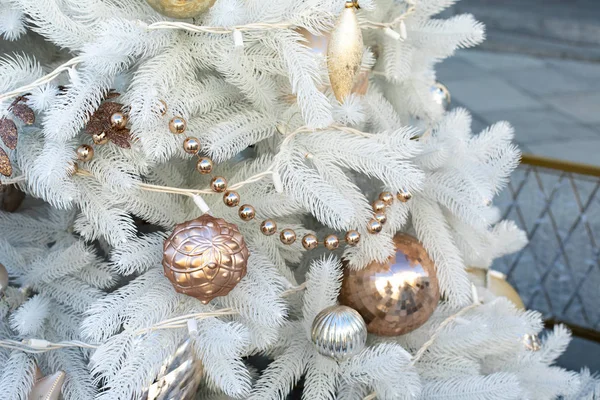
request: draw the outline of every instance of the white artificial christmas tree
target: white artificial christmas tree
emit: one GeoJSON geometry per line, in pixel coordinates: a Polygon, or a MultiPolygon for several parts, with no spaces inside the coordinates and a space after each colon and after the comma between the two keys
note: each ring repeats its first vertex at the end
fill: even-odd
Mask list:
{"type": "Polygon", "coordinates": [[[495,258],[521,249],[527,238],[513,223],[502,221],[490,200],[503,188],[519,159],[511,126],[503,121],[478,134],[471,133],[471,117],[464,109],[447,110],[432,98],[436,65],[462,47],[472,47],[484,39],[484,28],[469,15],[434,19],[455,0],[361,0],[358,15],[364,41],[362,61],[363,87],[339,102],[332,93],[326,57],[305,39],[331,31],[345,6],[344,0],[219,0],[196,17],[177,21],[159,13],[143,0],[0,0],[0,31],[3,56],[0,62],[0,168],[2,185],[15,184],[30,196],[16,213],[0,212],[0,260],[11,279],[0,298],[0,399],[26,400],[35,384],[36,363],[47,375],[63,370],[66,376],[61,395],[68,400],[126,400],[146,398],[146,391],[160,375],[164,364],[188,338],[195,357],[203,363],[204,379],[196,398],[284,399],[299,380],[305,376],[303,399],[515,399],[592,398],[600,389],[588,372],[581,375],[551,366],[568,344],[571,334],[560,327],[546,337],[539,352],[528,349],[521,340],[544,329],[540,314],[519,310],[503,297],[480,304],[467,275],[467,266],[487,270],[495,258]],[[337,301],[344,269],[359,270],[374,262],[384,262],[395,253],[393,237],[401,231],[417,237],[435,264],[443,301],[423,326],[397,338],[370,335],[365,350],[341,363],[320,354],[310,339],[314,317],[337,301]],[[246,275],[231,292],[204,304],[195,298],[177,293],[163,270],[163,244],[175,226],[207,212],[237,225],[250,251],[246,275]],[[253,205],[257,217],[245,223],[211,186],[211,177],[223,176],[245,204],[253,205]],[[300,239],[315,234],[319,241],[332,233],[342,238],[348,230],[360,234],[358,245],[305,251],[300,239]],[[386,222],[380,233],[370,233],[367,224],[374,218],[371,203],[382,191],[400,195],[385,211],[386,222]],[[120,106],[128,127],[93,125],[110,102],[120,106]],[[248,365],[247,356],[267,354],[273,361],[262,373],[248,365]],[[183,136],[196,138],[200,144],[199,156],[183,151],[183,136]],[[212,175],[196,172],[198,156],[214,163],[212,175]],[[260,233],[262,220],[274,221],[280,229],[274,236],[260,233]],[[184,136],[170,133],[175,116],[187,122],[184,136]],[[298,238],[293,244],[282,243],[278,232],[286,228],[298,238]],[[76,158],[81,144],[92,146],[93,156],[76,158]]]}

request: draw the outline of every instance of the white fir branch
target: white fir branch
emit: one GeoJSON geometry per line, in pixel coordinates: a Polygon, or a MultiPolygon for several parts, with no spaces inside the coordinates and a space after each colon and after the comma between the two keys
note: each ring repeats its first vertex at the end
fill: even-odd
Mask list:
{"type": "Polygon", "coordinates": [[[317,355],[310,359],[305,378],[305,388],[302,394],[302,399],[309,400],[315,399],[324,400],[335,400],[338,384],[338,379],[337,379],[339,367],[338,363],[334,360],[320,355],[317,355]]]}
{"type": "Polygon", "coordinates": [[[25,353],[18,351],[13,351],[0,368],[0,389],[3,399],[8,400],[21,400],[26,398],[34,384],[35,360],[25,353]]]}
{"type": "Polygon", "coordinates": [[[452,399],[485,400],[516,400],[522,398],[522,394],[517,377],[513,374],[503,373],[498,373],[485,376],[477,376],[455,377],[449,379],[439,380],[433,380],[424,384],[420,399],[452,399]]]}
{"type": "Polygon", "coordinates": [[[161,264],[163,253],[163,244],[167,235],[163,232],[156,232],[132,239],[115,247],[110,257],[112,269],[117,273],[124,275],[140,274],[161,264]]]}

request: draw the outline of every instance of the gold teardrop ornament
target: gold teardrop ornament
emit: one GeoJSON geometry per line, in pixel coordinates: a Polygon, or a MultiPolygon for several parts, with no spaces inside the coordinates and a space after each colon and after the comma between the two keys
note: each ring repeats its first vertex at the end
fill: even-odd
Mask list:
{"type": "Polygon", "coordinates": [[[356,12],[359,4],[355,1],[346,1],[345,7],[332,33],[328,49],[328,67],[330,80],[333,91],[338,101],[343,103],[345,99],[352,91],[356,75],[359,71],[361,65],[363,52],[363,39],[356,12]]]}

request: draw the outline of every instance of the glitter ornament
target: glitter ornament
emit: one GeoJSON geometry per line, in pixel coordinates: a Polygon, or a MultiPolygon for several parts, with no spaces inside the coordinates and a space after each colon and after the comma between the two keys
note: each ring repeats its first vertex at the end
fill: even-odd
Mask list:
{"type": "Polygon", "coordinates": [[[363,53],[363,39],[356,12],[358,5],[356,1],[346,1],[345,7],[332,32],[328,48],[328,69],[332,89],[338,101],[343,102],[352,91],[356,75],[359,71],[361,65],[363,53]]]}
{"type": "Polygon", "coordinates": [[[176,226],[172,234],[164,243],[163,266],[166,277],[170,280],[176,291],[196,298],[206,304],[214,298],[227,295],[246,274],[249,252],[244,239],[236,225],[228,223],[224,220],[206,214],[196,219],[176,226]]]}
{"type": "Polygon", "coordinates": [[[342,361],[355,355],[361,352],[365,346],[367,338],[367,328],[363,319],[359,313],[351,308],[344,306],[335,305],[320,312],[313,321],[311,333],[311,339],[317,350],[321,355],[332,358],[337,361],[342,361]]]}
{"type": "Polygon", "coordinates": [[[349,269],[345,269],[340,298],[340,303],[348,306],[358,311],[365,321],[369,332],[380,336],[399,336],[412,331],[423,325],[430,318],[437,306],[440,298],[439,288],[434,265],[423,246],[414,238],[400,233],[394,239],[397,253],[384,263],[373,262],[364,269],[359,271],[349,269]]]}

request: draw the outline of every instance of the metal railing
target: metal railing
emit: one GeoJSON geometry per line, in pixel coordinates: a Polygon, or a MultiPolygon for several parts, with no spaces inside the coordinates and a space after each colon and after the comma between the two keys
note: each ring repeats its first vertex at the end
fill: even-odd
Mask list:
{"type": "Polygon", "coordinates": [[[585,336],[598,338],[600,327],[600,250],[598,246],[600,238],[600,167],[567,162],[524,154],[522,163],[497,203],[506,219],[512,219],[527,232],[530,242],[521,252],[502,258],[495,263],[494,268],[506,274],[509,280],[520,294],[528,308],[539,310],[550,323],[560,321],[572,327],[575,333],[580,332],[585,336]]]}

